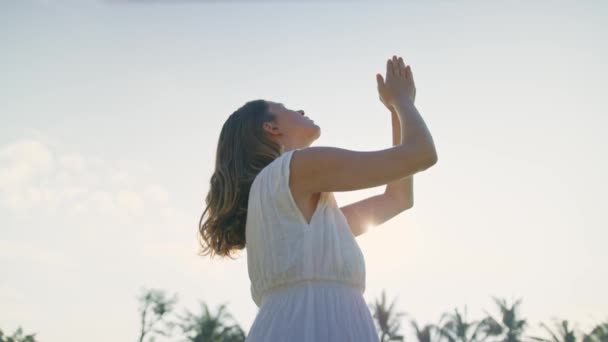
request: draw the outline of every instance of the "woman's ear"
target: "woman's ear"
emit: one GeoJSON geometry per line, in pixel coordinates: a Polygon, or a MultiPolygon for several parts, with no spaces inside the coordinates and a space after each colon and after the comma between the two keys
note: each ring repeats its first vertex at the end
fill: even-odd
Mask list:
{"type": "Polygon", "coordinates": [[[264,130],[269,134],[273,136],[277,136],[281,134],[280,133],[278,129],[278,127],[276,127],[274,123],[270,122],[264,122],[263,125],[264,130]]]}

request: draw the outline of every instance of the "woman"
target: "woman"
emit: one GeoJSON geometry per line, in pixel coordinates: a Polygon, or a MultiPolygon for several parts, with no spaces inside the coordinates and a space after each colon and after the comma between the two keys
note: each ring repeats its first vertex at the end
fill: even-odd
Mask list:
{"type": "Polygon", "coordinates": [[[424,122],[414,105],[415,89],[412,72],[401,57],[387,60],[386,82],[380,74],[376,75],[380,100],[393,112],[393,147],[381,150],[361,152],[332,147],[309,147],[320,135],[321,129],[301,111],[294,111],[277,102],[260,100],[250,101],[229,116],[220,133],[215,167],[206,201],[207,206],[199,223],[202,254],[227,256],[246,247],[251,296],[259,310],[247,336],[247,341],[378,341],[372,316],[363,297],[365,286],[365,261],[355,237],[363,233],[370,224],[379,225],[413,205],[411,176],[434,165],[438,161],[433,140],[424,122]],[[379,186],[387,183],[386,193],[341,208],[337,205],[333,192],[356,190],[379,186]]]}

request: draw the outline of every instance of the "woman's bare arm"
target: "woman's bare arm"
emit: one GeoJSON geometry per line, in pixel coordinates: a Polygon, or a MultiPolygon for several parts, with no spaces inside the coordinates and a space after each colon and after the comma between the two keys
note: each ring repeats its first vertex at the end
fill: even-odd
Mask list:
{"type": "Polygon", "coordinates": [[[318,192],[351,191],[380,186],[425,170],[437,163],[437,158],[432,139],[425,124],[414,104],[403,101],[395,106],[400,118],[401,130],[403,134],[401,144],[385,149],[373,151],[357,151],[334,147],[311,147],[296,151],[292,157],[290,168],[291,176],[299,191],[311,194],[318,192]]]}
{"type": "MultiPolygon", "coordinates": [[[[381,225],[404,211],[410,209],[413,205],[413,175],[388,183],[384,193],[366,198],[349,204],[340,208],[346,219],[352,233],[356,237],[368,231],[370,228],[381,225]]],[[[401,143],[400,120],[396,111],[392,107],[388,107],[391,113],[392,135],[392,144],[395,146],[401,143]]]]}

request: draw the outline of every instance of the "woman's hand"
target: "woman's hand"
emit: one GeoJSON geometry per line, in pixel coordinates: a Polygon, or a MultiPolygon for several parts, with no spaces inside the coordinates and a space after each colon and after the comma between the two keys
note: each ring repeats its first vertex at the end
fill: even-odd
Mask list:
{"type": "Polygon", "coordinates": [[[386,75],[386,82],[383,78],[381,74],[376,74],[376,76],[380,101],[390,110],[394,111],[394,104],[398,101],[407,100],[413,103],[415,99],[416,90],[411,69],[409,65],[405,65],[403,60],[400,56],[398,59],[395,55],[391,59],[387,60],[386,75]]]}

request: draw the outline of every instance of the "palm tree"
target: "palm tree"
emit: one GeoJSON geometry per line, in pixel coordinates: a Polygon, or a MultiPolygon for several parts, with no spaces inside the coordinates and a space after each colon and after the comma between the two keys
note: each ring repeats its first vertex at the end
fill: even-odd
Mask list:
{"type": "Polygon", "coordinates": [[[415,334],[417,342],[439,342],[441,338],[441,334],[440,334],[438,326],[431,324],[425,324],[421,330],[413,317],[410,322],[415,334]]]}
{"type": "Polygon", "coordinates": [[[500,315],[500,320],[495,319],[492,315],[486,312],[487,317],[482,322],[486,336],[500,336],[499,341],[504,342],[522,342],[522,335],[527,324],[526,320],[520,318],[519,309],[521,305],[521,299],[517,300],[509,306],[506,300],[493,297],[493,299],[499,309],[500,315]]]}
{"type": "Polygon", "coordinates": [[[563,320],[560,322],[555,322],[554,324],[557,329],[557,333],[553,331],[544,323],[540,323],[540,326],[544,328],[549,334],[551,338],[535,337],[529,337],[537,341],[544,342],[576,342],[575,330],[569,327],[569,323],[567,320],[563,320]]]}
{"type": "Polygon", "coordinates": [[[608,342],[608,321],[603,323],[598,324],[594,327],[590,333],[586,334],[583,335],[583,337],[582,341],[585,342],[608,342]]]}
{"type": "Polygon", "coordinates": [[[172,327],[172,323],[165,322],[167,326],[167,330],[158,329],[158,324],[165,321],[165,319],[173,309],[177,301],[177,294],[170,298],[167,297],[164,291],[156,289],[144,289],[139,299],[140,305],[141,327],[139,339],[139,342],[143,342],[145,337],[154,334],[168,336],[168,332],[172,327]]]}
{"type": "Polygon", "coordinates": [[[0,330],[0,342],[36,342],[35,336],[36,334],[23,335],[23,330],[20,326],[13,334],[12,336],[5,336],[1,329],[0,330]]]}
{"type": "Polygon", "coordinates": [[[187,341],[196,342],[241,342],[245,341],[246,337],[244,332],[236,322],[228,323],[229,321],[233,320],[233,316],[226,311],[226,304],[221,304],[214,315],[211,313],[207,304],[201,301],[202,314],[198,315],[193,314],[187,310],[185,317],[181,317],[182,322],[179,326],[187,336],[187,341]]]}
{"type": "Polygon", "coordinates": [[[487,336],[481,337],[479,335],[487,329],[487,325],[482,322],[477,321],[467,322],[467,309],[465,305],[464,314],[463,316],[457,309],[454,309],[454,313],[444,313],[440,320],[439,327],[439,331],[443,337],[447,338],[448,342],[473,342],[484,341],[487,336]]]}
{"type": "Polygon", "coordinates": [[[376,300],[374,304],[370,304],[380,335],[380,342],[391,341],[403,341],[404,337],[398,334],[401,326],[399,318],[406,313],[394,311],[396,302],[396,298],[387,308],[386,295],[384,289],[381,294],[380,300],[376,300]]]}

